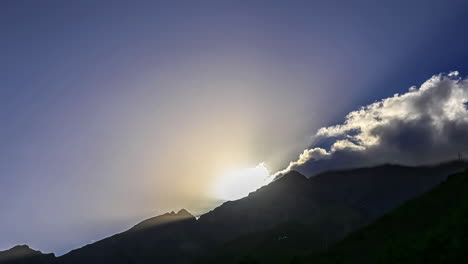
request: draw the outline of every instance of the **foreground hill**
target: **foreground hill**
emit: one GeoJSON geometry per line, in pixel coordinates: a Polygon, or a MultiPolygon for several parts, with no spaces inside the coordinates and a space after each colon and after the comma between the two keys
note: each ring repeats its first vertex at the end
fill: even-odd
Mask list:
{"type": "Polygon", "coordinates": [[[397,209],[380,218],[374,223],[361,230],[354,233],[339,243],[322,256],[315,258],[307,262],[320,264],[357,263],[409,263],[413,264],[420,263],[468,263],[468,170],[463,173],[452,175],[447,180],[431,191],[417,198],[407,202],[397,209]]]}
{"type": "Polygon", "coordinates": [[[54,260],[61,264],[98,263],[112,263],[116,264],[139,263],[192,263],[196,260],[209,263],[236,263],[246,256],[266,256],[287,261],[291,256],[322,252],[334,243],[353,231],[368,224],[376,218],[407,200],[423,193],[446,179],[447,175],[468,167],[467,163],[453,162],[430,167],[408,167],[393,165],[387,165],[370,168],[338,171],[321,174],[309,179],[294,171],[239,200],[227,202],[197,219],[184,210],[163,215],[146,220],[127,231],[75,250],[54,260]]]}

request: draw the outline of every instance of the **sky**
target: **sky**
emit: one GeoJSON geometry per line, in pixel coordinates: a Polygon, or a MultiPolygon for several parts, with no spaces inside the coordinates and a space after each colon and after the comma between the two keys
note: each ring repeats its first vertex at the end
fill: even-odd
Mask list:
{"type": "Polygon", "coordinates": [[[254,185],[264,184],[272,179],[258,180],[294,168],[310,176],[323,170],[393,161],[412,165],[441,161],[467,144],[464,133],[468,127],[466,111],[468,62],[466,1],[290,1],[59,1],[7,0],[0,3],[0,232],[0,250],[19,244],[27,244],[36,249],[61,255],[72,249],[124,230],[148,217],[183,208],[195,214],[206,212],[226,200],[240,198],[247,190],[231,191],[238,177],[254,185]],[[438,146],[437,150],[427,151],[430,145],[438,146]],[[254,175],[255,180],[245,180],[246,175],[254,175]]]}

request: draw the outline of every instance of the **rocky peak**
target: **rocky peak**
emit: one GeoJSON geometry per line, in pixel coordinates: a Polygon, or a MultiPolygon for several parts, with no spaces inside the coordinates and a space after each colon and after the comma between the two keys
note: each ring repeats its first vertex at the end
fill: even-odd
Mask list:
{"type": "Polygon", "coordinates": [[[195,219],[195,217],[186,210],[185,209],[181,209],[176,213],[173,211],[170,212],[159,216],[153,217],[143,221],[136,225],[131,229],[130,230],[134,231],[154,227],[171,223],[180,221],[182,220],[195,219]]]}
{"type": "Polygon", "coordinates": [[[185,217],[190,218],[195,217],[185,209],[182,209],[178,211],[176,215],[180,217],[185,217]]]}
{"type": "Polygon", "coordinates": [[[10,249],[4,251],[0,251],[0,262],[2,262],[12,260],[28,258],[35,257],[48,256],[53,257],[53,254],[43,254],[42,252],[31,249],[29,246],[25,245],[19,245],[15,246],[10,249]]]}

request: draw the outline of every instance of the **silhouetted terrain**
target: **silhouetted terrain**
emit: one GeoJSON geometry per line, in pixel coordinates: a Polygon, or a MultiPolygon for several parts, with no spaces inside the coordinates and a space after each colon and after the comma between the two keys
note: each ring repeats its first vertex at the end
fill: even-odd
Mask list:
{"type": "Polygon", "coordinates": [[[312,259],[306,262],[321,264],[342,263],[380,263],[384,264],[397,263],[468,263],[468,171],[451,176],[436,188],[415,199],[406,202],[402,206],[380,218],[372,224],[354,233],[339,243],[324,255],[312,259]]]}
{"type": "Polygon", "coordinates": [[[56,263],[56,259],[54,254],[43,254],[42,252],[34,250],[25,245],[16,246],[8,250],[0,251],[0,263],[11,264],[43,264],[56,263]]]}
{"type": "Polygon", "coordinates": [[[289,262],[294,255],[308,255],[321,252],[351,232],[368,224],[381,215],[398,206],[403,202],[422,194],[446,179],[448,175],[468,167],[464,162],[453,162],[431,167],[410,167],[391,165],[323,173],[309,179],[294,171],[242,199],[225,203],[197,220],[185,210],[170,213],[143,221],[127,231],[75,250],[56,259],[61,264],[85,263],[191,263],[195,260],[200,263],[237,263],[246,257],[256,257],[261,259],[289,262]]]}
{"type": "Polygon", "coordinates": [[[177,213],[172,212],[143,221],[127,231],[102,240],[73,251],[59,258],[59,263],[150,263],[175,263],[188,263],[201,249],[197,239],[199,237],[196,226],[197,222],[195,218],[185,210],[182,210],[177,213]]]}
{"type": "MultiPolygon", "coordinates": [[[[313,201],[320,204],[335,204],[359,213],[358,223],[348,226],[351,229],[365,225],[373,221],[384,213],[396,207],[406,200],[413,198],[429,190],[446,179],[448,175],[466,168],[468,164],[461,162],[453,162],[437,166],[417,167],[410,167],[394,165],[385,165],[369,168],[363,168],[322,173],[310,179],[308,184],[303,184],[310,189],[307,193],[313,197],[313,201]]],[[[326,219],[322,222],[298,221],[291,221],[267,230],[251,233],[219,246],[210,252],[209,256],[200,259],[200,263],[216,263],[221,261],[225,263],[237,263],[245,259],[261,259],[268,263],[288,263],[295,255],[301,256],[325,250],[332,243],[343,237],[350,230],[340,229],[340,220],[351,217],[351,211],[342,210],[333,217],[326,219]]],[[[267,186],[256,192],[260,192],[269,187],[267,186]]],[[[341,223],[341,227],[347,226],[341,223]]]]}
{"type": "Polygon", "coordinates": [[[340,203],[344,203],[363,210],[372,218],[379,216],[393,208],[400,203],[423,193],[429,190],[444,180],[449,175],[461,171],[467,167],[467,163],[458,161],[434,166],[411,167],[395,165],[385,165],[368,168],[361,168],[349,170],[325,172],[316,176],[311,179],[314,191],[322,200],[327,201],[331,200],[340,203]]]}

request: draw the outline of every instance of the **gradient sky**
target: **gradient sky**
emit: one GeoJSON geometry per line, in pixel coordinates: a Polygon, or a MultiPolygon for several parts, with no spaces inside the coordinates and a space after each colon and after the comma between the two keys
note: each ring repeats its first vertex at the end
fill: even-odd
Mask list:
{"type": "Polygon", "coordinates": [[[434,74],[456,70],[466,76],[468,66],[467,1],[311,1],[36,1],[4,0],[0,5],[0,250],[19,244],[27,244],[39,250],[61,254],[71,249],[126,229],[142,219],[169,211],[185,208],[198,215],[221,202],[212,189],[219,176],[234,171],[257,167],[262,161],[270,172],[282,169],[311,143],[311,137],[321,127],[342,122],[347,112],[422,83],[434,74]]]}

